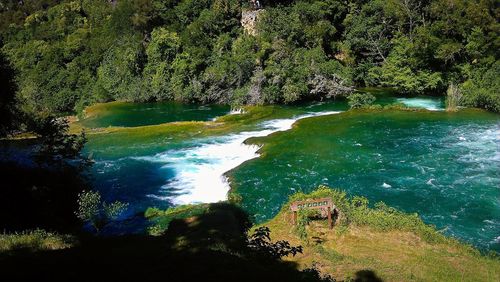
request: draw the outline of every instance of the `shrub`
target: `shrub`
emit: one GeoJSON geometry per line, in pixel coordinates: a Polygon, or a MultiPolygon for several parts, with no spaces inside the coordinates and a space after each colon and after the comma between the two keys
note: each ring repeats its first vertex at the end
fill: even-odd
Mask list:
{"type": "Polygon", "coordinates": [[[280,259],[290,255],[294,256],[298,253],[302,253],[302,246],[291,246],[289,242],[282,240],[272,243],[270,236],[270,230],[267,226],[263,226],[256,229],[253,234],[249,236],[248,241],[248,247],[253,250],[264,255],[268,256],[273,259],[280,259]]]}
{"type": "Polygon", "coordinates": [[[400,230],[402,231],[413,232],[418,235],[424,240],[428,242],[442,242],[448,239],[436,230],[434,226],[425,224],[416,213],[408,214],[388,206],[382,202],[377,203],[371,208],[368,199],[360,196],[348,197],[345,192],[325,186],[319,186],[316,190],[308,194],[300,192],[290,196],[289,201],[283,208],[283,211],[288,210],[292,202],[301,200],[327,197],[331,197],[340,214],[339,221],[339,225],[349,225],[368,226],[383,231],[400,230]]]}
{"type": "Polygon", "coordinates": [[[103,201],[99,192],[95,191],[84,191],[78,195],[78,209],[75,213],[77,217],[85,223],[88,223],[98,232],[112,221],[117,219],[126,209],[129,204],[117,201],[112,203],[108,203],[103,201]]]}
{"type": "Polygon", "coordinates": [[[353,93],[347,97],[349,106],[353,109],[360,108],[371,105],[376,99],[374,95],[367,93],[353,93]]]}

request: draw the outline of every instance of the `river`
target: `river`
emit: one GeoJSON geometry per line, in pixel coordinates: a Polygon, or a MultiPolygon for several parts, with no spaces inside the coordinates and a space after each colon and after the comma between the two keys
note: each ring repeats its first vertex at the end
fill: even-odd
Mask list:
{"type": "MultiPolygon", "coordinates": [[[[231,186],[241,196],[243,207],[261,223],[276,214],[289,195],[297,191],[307,192],[322,184],[342,189],[353,195],[365,196],[373,203],[381,201],[407,212],[416,212],[428,223],[435,225],[446,234],[451,235],[484,249],[500,250],[500,115],[469,109],[454,113],[443,112],[443,100],[430,97],[406,98],[378,95],[379,104],[403,103],[410,107],[427,109],[422,111],[378,110],[347,111],[348,107],[344,101],[313,102],[297,105],[262,107],[267,113],[256,118],[218,106],[185,106],[168,103],[152,104],[130,104],[107,108],[102,114],[82,122],[89,127],[120,126],[124,129],[112,133],[91,135],[86,150],[96,162],[92,172],[95,185],[107,200],[121,200],[130,203],[128,218],[152,206],[162,208],[180,204],[224,201],[231,186]],[[210,124],[212,119],[226,114],[224,123],[233,125],[213,130],[210,124]],[[164,122],[202,120],[203,126],[195,122],[185,128],[176,123],[150,126],[164,122]]],[[[131,220],[129,224],[121,225],[119,232],[139,231],[143,226],[140,220],[131,220]]]]}

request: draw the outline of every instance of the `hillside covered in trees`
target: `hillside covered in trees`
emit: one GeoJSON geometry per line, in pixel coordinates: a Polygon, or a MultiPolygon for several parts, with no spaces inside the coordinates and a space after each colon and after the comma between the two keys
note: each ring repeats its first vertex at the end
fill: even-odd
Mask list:
{"type": "Polygon", "coordinates": [[[0,5],[1,48],[3,59],[15,74],[16,102],[25,113],[60,113],[78,111],[91,104],[115,100],[140,101],[175,100],[185,102],[244,104],[288,103],[308,99],[317,99],[345,94],[354,87],[375,86],[391,87],[408,95],[422,94],[445,95],[450,85],[457,85],[462,95],[461,104],[500,112],[499,46],[499,7],[495,0],[359,0],[349,1],[337,0],[261,1],[265,10],[258,18],[258,34],[254,36],[245,33],[240,23],[242,10],[251,8],[248,1],[230,0],[53,0],[25,1],[9,0],[0,5]]]}

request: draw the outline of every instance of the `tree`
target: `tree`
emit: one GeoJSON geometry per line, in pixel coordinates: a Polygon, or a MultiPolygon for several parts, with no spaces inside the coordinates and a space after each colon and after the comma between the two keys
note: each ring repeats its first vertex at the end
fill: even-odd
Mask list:
{"type": "Polygon", "coordinates": [[[126,210],[128,204],[118,201],[108,204],[107,202],[103,201],[100,193],[96,191],[83,191],[78,196],[78,209],[75,213],[77,217],[85,223],[89,223],[95,230],[98,233],[111,222],[118,219],[121,214],[126,210]]]}
{"type": "Polygon", "coordinates": [[[353,109],[361,108],[365,106],[371,105],[376,99],[377,98],[373,95],[368,93],[355,93],[351,94],[347,97],[349,106],[353,109]]]}
{"type": "Polygon", "coordinates": [[[415,43],[411,42],[409,38],[405,36],[399,36],[391,41],[394,46],[392,51],[385,62],[380,69],[381,73],[381,82],[383,86],[393,87],[404,93],[411,94],[421,94],[442,88],[443,84],[442,74],[439,72],[434,72],[426,68],[425,62],[419,59],[418,54],[419,51],[415,43]]]}
{"type": "Polygon", "coordinates": [[[0,95],[0,138],[6,135],[17,127],[20,121],[18,117],[18,110],[15,104],[15,97],[16,87],[14,79],[14,74],[3,54],[0,51],[0,87],[2,90],[2,95],[0,95]]]}
{"type": "Polygon", "coordinates": [[[167,98],[172,98],[172,95],[170,87],[170,79],[172,75],[172,63],[179,51],[180,47],[180,39],[175,32],[171,32],[164,28],[155,28],[151,34],[151,40],[146,49],[147,63],[144,69],[143,75],[148,87],[148,93],[145,98],[146,101],[151,96],[158,100],[163,100],[167,98]]]}
{"type": "Polygon", "coordinates": [[[500,112],[500,95],[498,91],[500,88],[500,79],[498,79],[498,73],[500,73],[500,61],[497,60],[492,63],[484,63],[478,66],[468,66],[468,79],[460,85],[460,91],[463,95],[461,101],[461,105],[484,108],[491,111],[500,112]]]}
{"type": "Polygon", "coordinates": [[[141,68],[140,59],[142,50],[135,37],[137,35],[132,35],[120,39],[120,43],[117,47],[109,49],[104,55],[104,58],[97,70],[97,78],[96,85],[104,90],[109,100],[126,100],[130,101],[139,100],[143,91],[141,81],[141,68]]]}
{"type": "Polygon", "coordinates": [[[34,160],[41,166],[45,166],[54,168],[61,167],[72,164],[75,164],[79,167],[83,168],[90,164],[90,160],[81,154],[81,152],[86,142],[86,137],[84,132],[78,135],[68,133],[69,126],[67,120],[63,118],[57,118],[51,115],[46,116],[42,115],[34,117],[28,121],[28,128],[38,135],[39,141],[34,153],[34,160]]]}
{"type": "MultiPolygon", "coordinates": [[[[29,115],[44,112],[56,115],[82,109],[91,103],[118,100],[136,101],[165,100],[210,103],[290,103],[301,100],[335,96],[341,88],[355,86],[388,86],[406,94],[427,94],[444,95],[451,82],[466,86],[481,80],[476,73],[488,70],[498,59],[498,29],[495,1],[431,0],[379,0],[345,1],[339,0],[261,1],[267,9],[260,12],[255,36],[246,36],[239,22],[243,3],[237,0],[191,0],[63,1],[57,0],[23,1],[23,6],[10,0],[0,6],[0,36],[5,44],[2,48],[15,73],[17,107],[29,115]]],[[[493,109],[497,97],[482,86],[475,96],[464,90],[464,104],[493,109]]]]}

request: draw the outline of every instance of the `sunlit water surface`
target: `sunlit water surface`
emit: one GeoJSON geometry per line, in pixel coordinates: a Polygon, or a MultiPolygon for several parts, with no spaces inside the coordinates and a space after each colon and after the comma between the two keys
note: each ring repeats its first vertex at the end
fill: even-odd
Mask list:
{"type": "MultiPolygon", "coordinates": [[[[173,205],[224,200],[231,184],[243,198],[243,207],[262,222],[276,214],[289,195],[297,191],[310,191],[320,183],[341,188],[352,195],[363,195],[374,201],[382,201],[408,212],[418,212],[427,223],[434,224],[445,232],[482,248],[500,250],[500,181],[499,116],[481,111],[468,111],[457,113],[443,112],[443,101],[435,98],[403,98],[381,97],[379,104],[402,103],[408,106],[427,108],[427,112],[384,111],[370,112],[360,111],[340,113],[348,108],[345,102],[314,103],[283,107],[289,117],[261,121],[250,130],[246,129],[221,136],[175,140],[166,136],[147,142],[121,140],[120,144],[112,146],[100,139],[109,137],[92,137],[86,149],[96,161],[92,172],[96,186],[108,200],[122,200],[130,203],[128,214],[129,222],[116,227],[114,232],[133,232],[142,230],[145,223],[138,214],[151,206],[166,208],[173,205]],[[258,157],[259,145],[247,145],[242,142],[251,137],[260,137],[256,144],[264,144],[265,157],[258,157]],[[228,183],[225,173],[235,168],[229,175],[232,182],[228,183]]],[[[205,116],[211,118],[229,111],[207,110],[202,108],[205,116]]],[[[150,120],[142,121],[138,115],[132,126],[152,124],[150,120]]],[[[154,111],[145,116],[156,115],[154,111]]]]}

